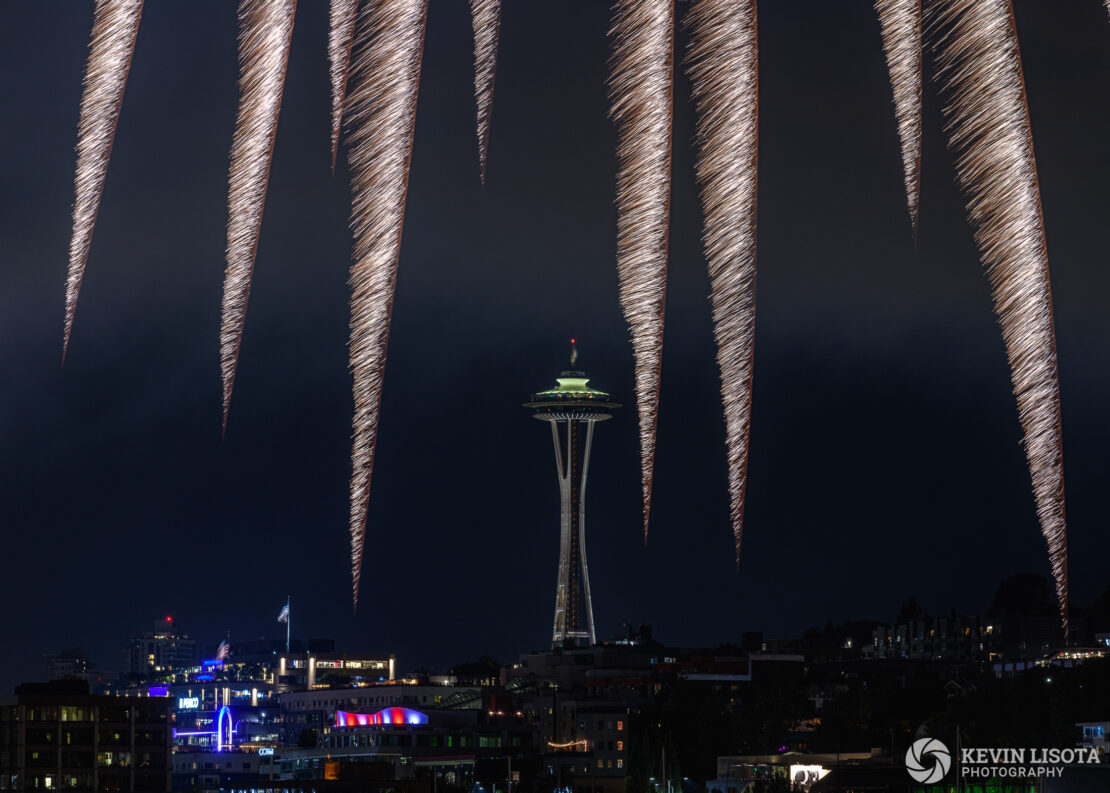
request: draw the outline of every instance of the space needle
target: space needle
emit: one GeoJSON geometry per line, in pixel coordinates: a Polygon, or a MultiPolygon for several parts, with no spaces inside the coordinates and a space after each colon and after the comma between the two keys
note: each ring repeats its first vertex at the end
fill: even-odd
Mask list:
{"type": "MultiPolygon", "coordinates": [[[[524,406],[533,410],[533,418],[550,423],[554,446],[561,501],[560,550],[552,642],[553,648],[590,646],[596,643],[596,638],[587,563],[585,536],[585,492],[595,423],[611,418],[613,409],[621,407],[607,393],[590,388],[585,373],[580,371],[563,371],[554,388],[534,394],[524,406]]],[[[576,366],[577,349],[572,338],[571,367],[576,366]]]]}

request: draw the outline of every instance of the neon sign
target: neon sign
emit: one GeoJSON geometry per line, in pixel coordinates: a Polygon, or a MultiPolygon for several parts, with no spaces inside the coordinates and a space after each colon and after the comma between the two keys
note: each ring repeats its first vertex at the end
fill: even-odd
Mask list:
{"type": "Polygon", "coordinates": [[[223,752],[225,747],[229,749],[233,748],[233,736],[234,730],[229,707],[225,705],[219,711],[217,717],[217,728],[216,732],[217,738],[217,752],[223,752]]]}
{"type": "Polygon", "coordinates": [[[419,725],[428,724],[428,717],[424,713],[404,707],[389,707],[375,713],[353,713],[342,711],[336,711],[336,727],[370,726],[389,725],[419,725]]]}
{"type": "Polygon", "coordinates": [[[200,702],[199,697],[179,697],[177,706],[179,710],[183,710],[198,709],[200,702]]]}

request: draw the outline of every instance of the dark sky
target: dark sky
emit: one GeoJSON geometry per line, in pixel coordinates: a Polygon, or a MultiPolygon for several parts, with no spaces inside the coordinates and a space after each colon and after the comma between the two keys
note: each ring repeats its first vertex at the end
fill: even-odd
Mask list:
{"type": "MultiPolygon", "coordinates": [[[[519,404],[565,368],[568,337],[577,336],[592,383],[632,405],[632,356],[616,293],[613,128],[606,116],[607,3],[596,0],[505,3],[487,185],[479,186],[473,119],[471,35],[465,0],[432,0],[359,610],[351,617],[347,522],[351,396],[346,360],[349,199],[343,170],[330,177],[325,2],[304,0],[299,11],[230,425],[221,441],[217,337],[226,221],[226,169],[236,107],[235,2],[147,2],[67,363],[59,366],[76,129],[92,2],[8,1],[0,34],[0,153],[0,512],[4,538],[0,598],[0,690],[43,675],[43,653],[83,644],[103,668],[118,669],[126,639],[166,613],[203,641],[281,635],[275,613],[290,592],[297,635],[334,636],[342,649],[396,652],[401,669],[442,667],[487,652],[503,660],[549,643],[557,551],[557,494],[549,435],[519,404]]],[[[589,554],[599,633],[609,637],[623,621],[654,622],[657,636],[674,643],[705,644],[738,639],[742,630],[788,637],[829,619],[887,618],[914,592],[929,611],[983,612],[999,580],[1020,570],[1047,573],[1001,338],[953,177],[934,88],[927,86],[920,242],[911,242],[893,114],[874,10],[867,0],[762,2],[759,287],[752,452],[741,571],[733,569],[723,438],[693,163],[693,119],[685,77],[678,79],[669,296],[652,535],[645,550],[641,536],[635,415],[629,406],[598,430],[588,500],[589,554]]],[[[1110,472],[1110,271],[1105,265],[1110,169],[1110,24],[1099,0],[1019,0],[1017,10],[1048,233],[1060,357],[1073,600],[1086,605],[1107,583],[1106,483],[1110,472]]]]}

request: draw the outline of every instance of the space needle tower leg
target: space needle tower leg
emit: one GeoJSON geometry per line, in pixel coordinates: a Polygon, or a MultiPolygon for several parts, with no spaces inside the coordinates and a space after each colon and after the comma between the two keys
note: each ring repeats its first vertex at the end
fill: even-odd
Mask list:
{"type": "Polygon", "coordinates": [[[596,638],[586,551],[585,532],[585,498],[587,478],[595,421],[591,420],[585,422],[587,429],[586,438],[578,500],[578,523],[579,539],[578,546],[581,562],[581,576],[587,621],[590,646],[596,645],[596,638]]]}

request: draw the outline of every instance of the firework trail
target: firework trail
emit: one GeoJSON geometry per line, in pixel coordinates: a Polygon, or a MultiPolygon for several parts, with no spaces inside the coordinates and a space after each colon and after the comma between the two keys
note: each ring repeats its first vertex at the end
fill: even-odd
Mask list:
{"type": "Polygon", "coordinates": [[[277,127],[297,0],[242,0],[239,7],[240,30],[239,51],[240,69],[238,114],[232,148],[229,174],[227,263],[224,283],[220,338],[223,387],[223,425],[225,430],[239,354],[277,127]]]}
{"type": "Polygon", "coordinates": [[[920,166],[921,162],[922,74],[922,29],[921,0],[874,0],[881,25],[884,50],[894,97],[895,111],[901,145],[907,203],[913,230],[916,237],[918,221],[920,166]]]}
{"type": "Polygon", "coordinates": [[[358,8],[358,0],[331,0],[330,13],[329,48],[329,64],[332,94],[332,170],[334,170],[336,162],[345,102],[351,54],[358,8]]]}
{"type": "Polygon", "coordinates": [[[97,0],[79,120],[72,237],[70,246],[64,326],[63,361],[69,344],[80,289],[83,278],[132,57],[144,0],[97,0]]]}
{"type": "Polygon", "coordinates": [[[659,396],[669,227],[673,54],[673,0],[615,0],[612,33],[614,44],[610,78],[611,114],[618,127],[618,168],[616,198],[618,213],[617,259],[622,309],[630,328],[635,360],[635,387],[640,429],[645,543],[648,531],[659,396]]]}
{"type": "Polygon", "coordinates": [[[355,410],[353,432],[350,523],[354,604],[357,608],[368,504],[391,315],[404,214],[421,67],[427,0],[371,0],[361,15],[358,34],[360,45],[354,64],[355,85],[349,97],[348,155],[352,185],[352,229],[356,240],[351,273],[350,365],[353,373],[355,410]]]}
{"type": "Polygon", "coordinates": [[[938,0],[930,12],[930,28],[938,53],[938,76],[945,90],[950,145],[956,154],[957,177],[967,197],[968,216],[992,287],[995,310],[1000,320],[1020,416],[1039,520],[1053,571],[1065,635],[1068,629],[1067,547],[1062,462],[1059,391],[1053,317],[1044,230],[1028,110],[1011,0],[938,0]]]}
{"type": "Polygon", "coordinates": [[[477,132],[479,147],[481,181],[484,185],[488,147],[499,35],[501,0],[470,0],[475,47],[475,96],[477,108],[477,132]]]}
{"type": "Polygon", "coordinates": [[[698,177],[701,184],[704,221],[703,235],[711,285],[714,322],[728,452],[730,504],[737,565],[740,553],[750,425],[755,313],[757,168],[758,148],[758,50],[755,0],[694,0],[688,19],[692,34],[688,65],[698,117],[698,177]]]}

